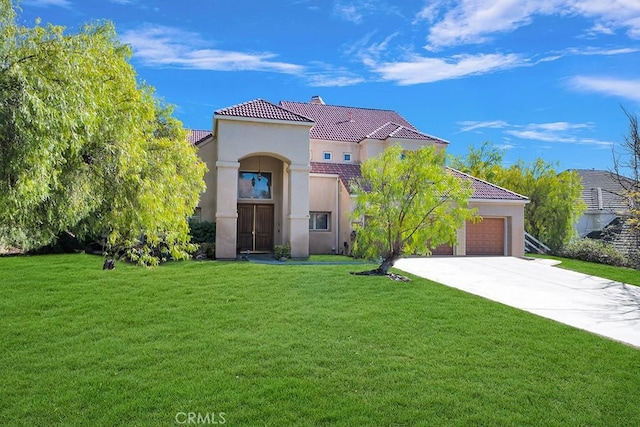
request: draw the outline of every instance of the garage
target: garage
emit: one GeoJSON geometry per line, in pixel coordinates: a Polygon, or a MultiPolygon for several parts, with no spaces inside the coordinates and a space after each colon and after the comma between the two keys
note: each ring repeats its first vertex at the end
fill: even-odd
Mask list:
{"type": "Polygon", "coordinates": [[[453,246],[446,244],[442,244],[433,249],[432,250],[432,255],[453,255],[453,246]]]}
{"type": "Polygon", "coordinates": [[[505,218],[484,218],[481,222],[474,224],[467,222],[466,229],[466,255],[505,255],[505,218]]]}

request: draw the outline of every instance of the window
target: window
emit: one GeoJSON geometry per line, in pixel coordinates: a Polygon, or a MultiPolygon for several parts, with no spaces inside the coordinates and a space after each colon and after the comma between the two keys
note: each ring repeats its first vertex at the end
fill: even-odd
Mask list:
{"type": "Polygon", "coordinates": [[[272,198],[271,192],[272,176],[271,172],[248,172],[240,171],[238,177],[238,198],[243,199],[251,199],[268,200],[272,198]]]}
{"type": "Polygon", "coordinates": [[[352,161],[352,157],[351,153],[343,153],[343,161],[346,162],[350,162],[352,161]]]}
{"type": "Polygon", "coordinates": [[[330,152],[323,152],[323,160],[327,161],[331,161],[332,159],[332,153],[330,152]]]}
{"type": "Polygon", "coordinates": [[[329,231],[330,218],[330,214],[327,212],[310,212],[309,225],[309,230],[325,231],[329,231]]]}

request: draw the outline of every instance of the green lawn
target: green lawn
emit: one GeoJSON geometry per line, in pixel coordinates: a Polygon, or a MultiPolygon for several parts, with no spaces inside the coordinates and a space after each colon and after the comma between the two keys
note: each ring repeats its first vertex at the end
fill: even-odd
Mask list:
{"type": "Polygon", "coordinates": [[[102,258],[85,255],[0,258],[0,426],[108,425],[155,426],[185,425],[189,412],[232,426],[400,426],[431,425],[634,426],[640,424],[640,406],[634,402],[640,386],[640,350],[418,278],[407,284],[382,278],[348,275],[349,270],[367,267],[331,265],[265,265],[242,262],[183,262],[148,270],[119,263],[115,271],[101,271],[102,258]]]}
{"type": "Polygon", "coordinates": [[[529,254],[526,256],[541,258],[560,260],[561,264],[556,265],[558,267],[586,274],[600,277],[624,283],[640,286],[640,271],[635,269],[614,266],[571,259],[548,255],[529,254]]]}

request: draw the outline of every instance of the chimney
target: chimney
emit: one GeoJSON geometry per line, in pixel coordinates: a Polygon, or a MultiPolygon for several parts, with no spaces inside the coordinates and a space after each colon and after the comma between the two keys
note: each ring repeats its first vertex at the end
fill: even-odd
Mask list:
{"type": "Polygon", "coordinates": [[[318,95],[313,95],[311,98],[310,103],[313,104],[318,104],[325,105],[325,103],[322,98],[318,95]]]}

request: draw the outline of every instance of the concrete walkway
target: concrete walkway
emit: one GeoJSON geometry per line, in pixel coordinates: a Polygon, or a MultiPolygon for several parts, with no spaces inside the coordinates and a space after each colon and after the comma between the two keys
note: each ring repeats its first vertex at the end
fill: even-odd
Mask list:
{"type": "Polygon", "coordinates": [[[525,259],[510,257],[430,257],[401,259],[394,266],[409,273],[435,281],[445,285],[514,307],[640,348],[640,287],[623,284],[609,280],[553,267],[554,260],[525,259]]]}

